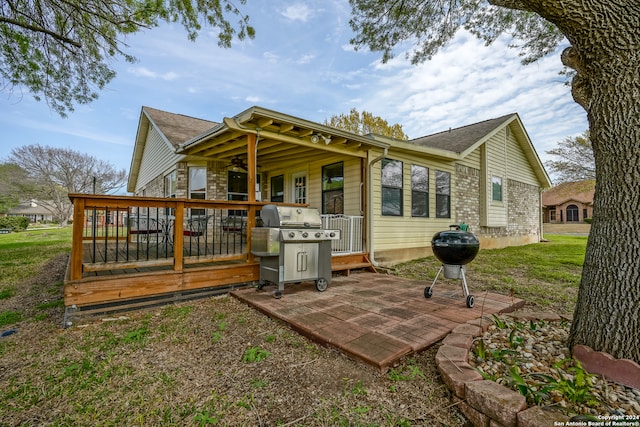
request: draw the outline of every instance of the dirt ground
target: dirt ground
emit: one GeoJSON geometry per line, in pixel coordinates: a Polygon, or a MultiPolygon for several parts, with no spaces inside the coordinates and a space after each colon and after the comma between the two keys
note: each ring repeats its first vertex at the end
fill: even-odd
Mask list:
{"type": "Polygon", "coordinates": [[[209,298],[113,315],[84,318],[68,329],[60,329],[64,309],[60,305],[44,308],[42,303],[62,298],[61,284],[67,261],[66,255],[53,259],[38,276],[21,285],[18,295],[0,301],[0,311],[17,310],[23,313],[23,320],[4,329],[15,328],[16,333],[0,339],[0,426],[54,425],[125,425],[158,426],[181,425],[328,426],[466,426],[466,421],[456,408],[450,392],[440,379],[434,360],[438,345],[405,360],[387,372],[381,372],[349,358],[336,350],[318,345],[231,297],[209,298]]]}

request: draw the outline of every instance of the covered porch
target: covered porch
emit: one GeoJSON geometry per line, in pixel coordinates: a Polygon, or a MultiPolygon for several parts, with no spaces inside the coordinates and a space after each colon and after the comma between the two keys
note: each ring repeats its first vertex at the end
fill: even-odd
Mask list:
{"type": "MultiPolygon", "coordinates": [[[[72,194],[74,209],[72,252],[64,286],[64,303],[69,310],[106,311],[117,308],[141,306],[168,301],[211,295],[255,283],[259,280],[259,259],[251,253],[251,234],[262,206],[271,202],[197,200],[189,199],[72,194]]],[[[332,271],[348,272],[353,269],[371,268],[362,238],[363,218],[340,215],[323,215],[326,226],[340,229],[342,237],[332,244],[332,271]]]]}

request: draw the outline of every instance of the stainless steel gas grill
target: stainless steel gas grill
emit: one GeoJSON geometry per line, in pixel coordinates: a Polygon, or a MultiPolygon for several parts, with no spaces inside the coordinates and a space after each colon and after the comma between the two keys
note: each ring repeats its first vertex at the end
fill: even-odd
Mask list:
{"type": "Polygon", "coordinates": [[[260,280],[258,288],[262,289],[268,282],[276,284],[277,288],[274,294],[276,298],[280,298],[284,289],[284,283],[300,282],[308,280],[314,280],[317,291],[325,291],[331,281],[331,241],[340,239],[340,230],[325,230],[321,228],[321,219],[319,211],[315,208],[307,208],[271,205],[265,205],[261,211],[262,227],[251,228],[251,252],[255,255],[260,257],[260,280]]]}

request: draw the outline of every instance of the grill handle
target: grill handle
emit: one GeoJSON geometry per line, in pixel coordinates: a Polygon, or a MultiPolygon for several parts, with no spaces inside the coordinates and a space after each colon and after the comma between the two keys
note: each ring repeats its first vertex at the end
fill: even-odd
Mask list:
{"type": "Polygon", "coordinates": [[[298,272],[302,272],[307,271],[308,265],[308,256],[307,252],[298,252],[297,255],[297,270],[298,272]]]}

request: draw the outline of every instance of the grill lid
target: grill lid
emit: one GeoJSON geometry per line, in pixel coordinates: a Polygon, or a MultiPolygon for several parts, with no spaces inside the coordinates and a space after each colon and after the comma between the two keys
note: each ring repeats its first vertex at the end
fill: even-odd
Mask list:
{"type": "Polygon", "coordinates": [[[294,228],[321,228],[322,223],[320,214],[317,208],[309,208],[285,206],[265,205],[261,211],[261,218],[265,227],[294,228]]]}
{"type": "Polygon", "coordinates": [[[444,264],[461,265],[465,265],[472,261],[476,256],[479,250],[479,241],[475,235],[469,232],[454,230],[437,232],[433,237],[431,242],[433,254],[444,264]]]}

